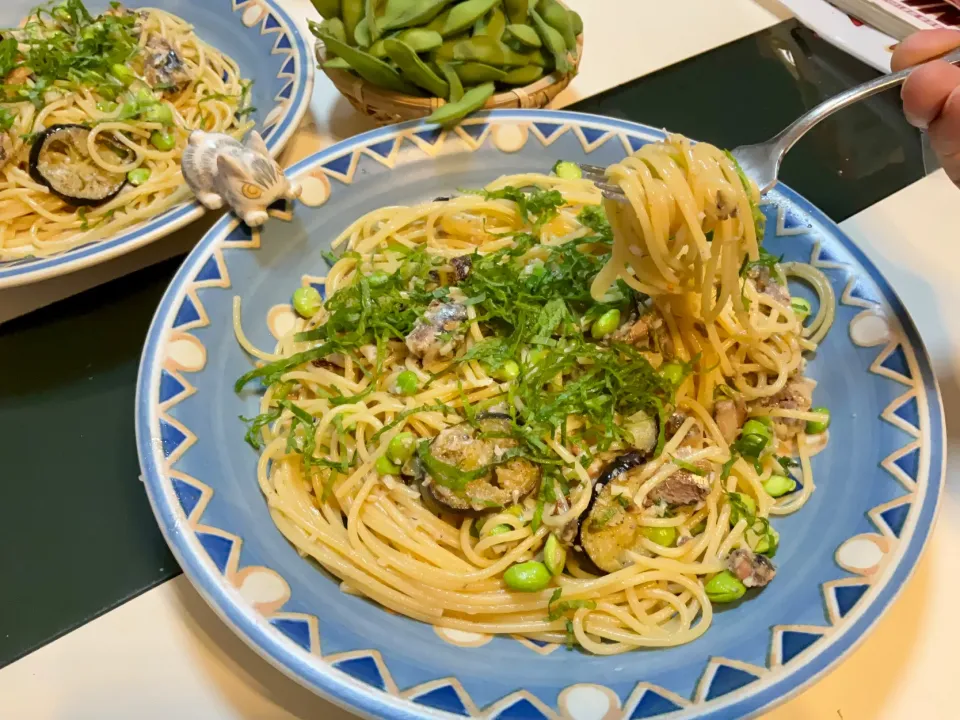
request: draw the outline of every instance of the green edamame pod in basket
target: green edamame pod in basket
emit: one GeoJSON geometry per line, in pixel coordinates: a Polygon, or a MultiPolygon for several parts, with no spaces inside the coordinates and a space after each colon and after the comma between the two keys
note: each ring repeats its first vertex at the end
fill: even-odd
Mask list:
{"type": "Polygon", "coordinates": [[[466,0],[451,8],[445,24],[440,33],[445,37],[465,30],[472,27],[476,20],[486,14],[495,5],[501,0],[466,0]]]}
{"type": "Polygon", "coordinates": [[[517,24],[521,24],[526,23],[530,11],[531,0],[504,0],[505,10],[510,23],[517,24]]]}
{"type": "Polygon", "coordinates": [[[471,113],[482,108],[486,102],[495,93],[495,86],[492,81],[469,89],[458,102],[443,105],[427,118],[427,122],[432,122],[447,127],[455,124],[471,113]]]}
{"type": "Polygon", "coordinates": [[[529,64],[542,64],[542,55],[539,63],[537,57],[534,53],[526,54],[517,53],[502,43],[487,36],[477,36],[456,43],[453,48],[453,59],[460,61],[474,61],[496,66],[521,66],[529,64]]]}
{"type": "Polygon", "coordinates": [[[378,0],[365,0],[365,11],[364,18],[368,26],[371,41],[371,45],[380,39],[380,32],[376,15],[376,11],[379,4],[378,0]]]}
{"type": "Polygon", "coordinates": [[[506,73],[504,77],[499,80],[505,84],[522,86],[534,82],[542,77],[544,73],[544,68],[534,65],[529,65],[521,67],[515,68],[506,73]]]}
{"type": "Polygon", "coordinates": [[[440,61],[436,64],[443,75],[449,86],[449,90],[447,100],[451,103],[457,102],[463,97],[464,91],[463,85],[453,65],[448,62],[440,61]]]}
{"type": "Polygon", "coordinates": [[[531,26],[524,24],[512,24],[506,26],[502,40],[515,49],[535,49],[542,47],[542,42],[536,31],[531,26]]]}
{"type": "Polygon", "coordinates": [[[341,15],[346,31],[347,41],[352,44],[356,44],[355,35],[355,31],[357,26],[364,17],[364,0],[342,0],[341,7],[341,15]]]}
{"type": "Polygon", "coordinates": [[[363,17],[354,29],[354,45],[365,49],[370,47],[373,43],[368,23],[366,17],[363,17]]]}
{"type": "MultiPolygon", "coordinates": [[[[412,28],[402,31],[393,37],[398,40],[408,45],[418,53],[426,52],[438,48],[443,44],[443,40],[439,33],[421,28],[412,28]]],[[[372,45],[368,51],[372,56],[383,59],[388,56],[384,46],[385,39],[381,39],[372,45]]]]}
{"type": "Polygon", "coordinates": [[[575,35],[578,36],[583,33],[583,22],[582,18],[579,13],[573,10],[568,10],[575,35]]]}
{"type": "Polygon", "coordinates": [[[380,26],[382,31],[418,26],[428,23],[454,1],[452,0],[388,0],[384,15],[385,22],[380,26]]]}
{"type": "Polygon", "coordinates": [[[484,35],[497,40],[501,39],[506,26],[506,19],[500,8],[495,6],[489,13],[477,20],[473,29],[473,35],[484,35]]]}
{"type": "Polygon", "coordinates": [[[572,51],[576,50],[576,34],[573,27],[568,10],[555,0],[539,0],[537,10],[545,22],[559,32],[563,38],[567,50],[572,51]]]}
{"type": "Polygon", "coordinates": [[[321,37],[327,48],[348,62],[353,70],[366,80],[383,88],[406,94],[421,95],[416,87],[403,79],[398,72],[386,63],[359,49],[348,45],[329,35],[321,37]]]}
{"type": "Polygon", "coordinates": [[[340,0],[310,0],[317,11],[324,19],[329,20],[340,17],[340,0]]]}
{"type": "Polygon", "coordinates": [[[320,37],[325,33],[333,36],[342,42],[346,42],[346,34],[343,22],[338,18],[333,18],[324,21],[318,24],[312,21],[308,21],[309,28],[316,37],[320,37]]]}
{"type": "Polygon", "coordinates": [[[539,14],[536,10],[531,10],[530,15],[537,31],[541,38],[546,49],[553,55],[555,64],[557,71],[564,73],[568,72],[570,68],[566,45],[562,35],[554,28],[549,25],[539,14]]]}
{"type": "Polygon", "coordinates": [[[436,97],[446,97],[449,91],[449,84],[438,76],[421,60],[416,51],[404,43],[394,38],[387,38],[383,43],[388,56],[401,70],[405,78],[422,87],[436,97]]]}
{"type": "Polygon", "coordinates": [[[344,59],[340,57],[336,57],[324,62],[323,67],[325,69],[349,70],[352,69],[349,63],[344,59]]]}
{"type": "Polygon", "coordinates": [[[473,62],[467,62],[454,66],[455,71],[462,83],[468,86],[480,84],[486,82],[502,81],[506,78],[508,73],[502,69],[481,63],[473,62]]]}

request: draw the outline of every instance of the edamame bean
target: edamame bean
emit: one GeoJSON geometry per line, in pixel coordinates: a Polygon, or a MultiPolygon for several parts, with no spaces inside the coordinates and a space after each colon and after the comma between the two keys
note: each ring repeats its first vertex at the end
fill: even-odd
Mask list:
{"type": "Polygon", "coordinates": [[[471,27],[477,20],[488,12],[497,4],[500,0],[466,0],[452,7],[444,25],[439,31],[444,37],[461,32],[471,27]]]}
{"type": "Polygon", "coordinates": [[[389,57],[401,70],[405,77],[437,97],[446,97],[449,91],[449,85],[428,67],[411,47],[394,38],[389,38],[384,41],[384,47],[389,57]]]}
{"type": "Polygon", "coordinates": [[[764,490],[772,497],[777,498],[792,492],[796,490],[797,484],[793,478],[782,475],[774,475],[770,476],[763,484],[764,490]]]}
{"type": "Polygon", "coordinates": [[[505,382],[516,379],[519,375],[519,366],[514,360],[508,360],[499,368],[493,372],[493,377],[498,380],[505,382]]]}
{"type": "Polygon", "coordinates": [[[383,31],[423,25],[429,22],[454,1],[452,0],[388,0],[384,13],[381,27],[383,31]]]}
{"type": "Polygon", "coordinates": [[[381,475],[398,475],[400,471],[399,467],[390,461],[390,459],[385,455],[383,455],[376,460],[375,467],[376,471],[381,475]]]}
{"type": "Polygon", "coordinates": [[[617,308],[605,312],[595,321],[591,327],[591,336],[595,339],[599,340],[611,334],[619,327],[620,321],[620,312],[617,308]]]}
{"type": "Polygon", "coordinates": [[[147,168],[137,168],[127,173],[127,179],[131,185],[138,186],[146,182],[151,177],[151,171],[147,168]]]}
{"type": "Polygon", "coordinates": [[[399,465],[401,465],[412,457],[416,447],[416,439],[412,432],[401,432],[392,439],[388,445],[387,454],[390,460],[399,465]]]}
{"type": "Polygon", "coordinates": [[[318,312],[322,305],[322,298],[318,290],[314,287],[309,285],[297,288],[293,294],[292,300],[295,311],[304,318],[311,318],[318,312]]]}
{"type": "Polygon", "coordinates": [[[754,550],[757,554],[763,554],[773,558],[779,546],[779,533],[771,527],[759,540],[754,550]]]}
{"type": "Polygon", "coordinates": [[[101,112],[108,114],[112,114],[116,111],[118,106],[117,103],[110,101],[102,101],[97,103],[97,109],[101,112]]]}
{"type": "Polygon", "coordinates": [[[813,421],[807,421],[805,429],[807,434],[818,434],[824,432],[829,428],[831,420],[831,416],[829,408],[825,407],[816,407],[811,410],[811,412],[821,414],[825,416],[823,420],[813,421]]]}
{"type": "Polygon", "coordinates": [[[656,544],[666,547],[673,547],[676,541],[677,536],[677,532],[676,528],[672,526],[664,527],[654,527],[644,527],[640,530],[644,536],[656,544]]]}
{"type": "Polygon", "coordinates": [[[516,564],[507,569],[504,573],[503,579],[509,589],[524,592],[534,592],[544,589],[550,582],[552,577],[549,570],[542,562],[529,561],[522,563],[516,564]]]}
{"type": "MultiPolygon", "coordinates": [[[[748,517],[744,517],[749,523],[749,517],[756,517],[756,502],[751,496],[741,493],[731,493],[734,499],[739,500],[739,505],[742,505],[748,517]]],[[[738,505],[731,504],[730,523],[731,527],[735,526],[743,516],[738,505]]]]}
{"type": "Polygon", "coordinates": [[[747,420],[742,429],[741,434],[745,436],[748,435],[757,435],[764,438],[768,443],[772,437],[772,432],[770,426],[762,421],[758,418],[752,418],[747,420]]]}
{"type": "Polygon", "coordinates": [[[558,31],[563,38],[567,50],[571,51],[575,51],[576,47],[576,35],[567,9],[554,0],[539,0],[537,10],[540,14],[546,23],[558,31]]]}
{"type": "Polygon", "coordinates": [[[111,74],[115,77],[122,83],[125,85],[129,85],[136,77],[132,71],[124,65],[120,64],[115,64],[111,66],[111,74]]]}
{"type": "Polygon", "coordinates": [[[533,49],[542,47],[542,42],[536,31],[528,25],[524,24],[512,24],[505,27],[503,40],[516,49],[533,49]]]}
{"type": "Polygon", "coordinates": [[[397,376],[396,383],[397,390],[403,395],[412,395],[417,392],[419,385],[419,380],[416,374],[410,370],[404,370],[397,376]]]}
{"type": "Polygon", "coordinates": [[[811,314],[812,310],[811,304],[806,299],[799,297],[791,298],[791,307],[796,317],[801,323],[811,314]]]}
{"type": "Polygon", "coordinates": [[[685,374],[683,366],[675,362],[667,362],[659,368],[660,375],[672,385],[677,386],[683,381],[685,374]]]}
{"type": "Polygon", "coordinates": [[[370,286],[376,288],[386,285],[389,281],[391,276],[386,272],[381,270],[377,270],[367,275],[367,280],[370,286]]]}
{"type": "Polygon", "coordinates": [[[582,177],[582,170],[576,163],[564,160],[558,160],[552,168],[552,172],[559,177],[565,179],[578,179],[582,177]]]}
{"type": "Polygon", "coordinates": [[[717,603],[725,603],[732,602],[742,597],[746,591],[745,585],[735,576],[729,571],[725,570],[712,577],[704,586],[704,590],[711,601],[717,603]]]}
{"type": "Polygon", "coordinates": [[[481,63],[475,62],[466,62],[454,66],[455,73],[461,82],[467,86],[476,85],[484,82],[493,81],[504,81],[508,73],[502,69],[481,63]]]}
{"type": "Polygon", "coordinates": [[[354,44],[357,44],[355,33],[357,26],[364,17],[365,8],[364,5],[364,0],[342,0],[341,4],[340,15],[344,25],[347,41],[354,44]]]}
{"type": "Polygon", "coordinates": [[[510,525],[504,524],[500,524],[491,529],[487,536],[494,536],[502,534],[509,532],[514,529],[510,525]]]}
{"type": "Polygon", "coordinates": [[[164,125],[173,125],[173,114],[169,105],[165,103],[156,103],[146,107],[141,114],[142,119],[148,122],[160,123],[164,125]]]}
{"type": "Polygon", "coordinates": [[[525,23],[529,14],[531,0],[504,0],[505,10],[510,23],[525,23]]]}
{"type": "Polygon", "coordinates": [[[454,66],[447,61],[438,60],[436,64],[450,87],[446,101],[453,103],[458,102],[463,96],[464,91],[462,82],[454,66]]]}
{"type": "Polygon", "coordinates": [[[565,565],[567,550],[552,532],[548,537],[544,547],[544,564],[552,576],[557,576],[562,573],[565,565]]]}
{"type": "Polygon", "coordinates": [[[320,16],[327,20],[337,18],[339,18],[341,1],[339,0],[310,0],[320,16]]]}
{"type": "Polygon", "coordinates": [[[447,127],[455,124],[471,113],[482,108],[488,99],[493,96],[495,89],[494,83],[488,82],[477,86],[464,93],[463,97],[457,102],[444,104],[428,117],[427,121],[447,127]]]}
{"type": "Polygon", "coordinates": [[[166,152],[172,150],[175,146],[175,137],[173,133],[167,130],[156,130],[151,133],[150,140],[151,144],[158,150],[166,152]]]}
{"type": "Polygon", "coordinates": [[[505,84],[514,85],[527,85],[534,82],[543,76],[544,72],[544,68],[536,65],[529,65],[515,68],[506,73],[500,81],[505,84]]]}
{"type": "Polygon", "coordinates": [[[537,31],[544,45],[553,56],[557,71],[564,73],[569,72],[570,68],[566,44],[562,34],[547,23],[536,10],[530,10],[530,16],[537,31]]]}
{"type": "Polygon", "coordinates": [[[328,34],[323,34],[321,38],[327,47],[350,64],[351,68],[367,81],[384,88],[406,94],[420,94],[416,87],[404,80],[396,70],[386,63],[359,49],[352,47],[328,34]]]}

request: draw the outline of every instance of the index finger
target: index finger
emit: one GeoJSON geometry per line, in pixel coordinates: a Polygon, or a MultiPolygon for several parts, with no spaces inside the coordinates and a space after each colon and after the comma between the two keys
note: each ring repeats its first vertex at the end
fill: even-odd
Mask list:
{"type": "Polygon", "coordinates": [[[907,38],[897,46],[891,59],[891,64],[893,71],[898,71],[940,56],[960,46],[960,31],[944,29],[936,29],[914,33],[907,38]]]}

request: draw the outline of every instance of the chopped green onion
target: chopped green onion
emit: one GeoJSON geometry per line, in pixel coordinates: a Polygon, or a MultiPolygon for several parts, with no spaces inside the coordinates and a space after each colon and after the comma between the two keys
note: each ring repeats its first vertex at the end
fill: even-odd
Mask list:
{"type": "Polygon", "coordinates": [[[366,277],[371,287],[382,287],[388,283],[390,279],[390,275],[382,270],[376,270],[366,277]]]}
{"type": "Polygon", "coordinates": [[[802,323],[812,312],[811,304],[806,299],[799,297],[791,298],[791,307],[798,320],[802,323]]]}

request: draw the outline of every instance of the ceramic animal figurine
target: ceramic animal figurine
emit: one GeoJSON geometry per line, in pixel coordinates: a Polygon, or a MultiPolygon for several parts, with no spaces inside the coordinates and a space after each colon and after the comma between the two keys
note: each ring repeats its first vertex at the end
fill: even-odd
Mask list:
{"type": "Polygon", "coordinates": [[[262,226],[268,218],[267,208],[279,199],[293,199],[300,196],[301,186],[287,179],[280,167],[271,157],[260,135],[252,130],[242,144],[228,135],[197,130],[190,134],[187,148],[183,152],[181,164],[183,176],[200,203],[210,210],[220,209],[226,203],[250,227],[262,226]]]}

